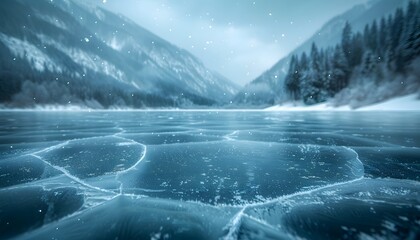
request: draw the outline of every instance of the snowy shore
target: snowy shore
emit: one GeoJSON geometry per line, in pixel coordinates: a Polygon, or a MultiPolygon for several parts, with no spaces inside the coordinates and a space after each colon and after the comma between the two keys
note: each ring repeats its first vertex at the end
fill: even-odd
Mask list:
{"type": "Polygon", "coordinates": [[[394,98],[383,102],[355,109],[352,109],[349,105],[345,106],[335,107],[328,103],[324,103],[308,106],[291,103],[280,105],[275,106],[264,109],[266,111],[420,111],[420,100],[417,94],[412,94],[406,96],[394,98]]]}

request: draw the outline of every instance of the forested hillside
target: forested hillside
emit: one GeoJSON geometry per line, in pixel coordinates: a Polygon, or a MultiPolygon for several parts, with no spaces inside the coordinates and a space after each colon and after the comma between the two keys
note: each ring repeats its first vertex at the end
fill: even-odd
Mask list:
{"type": "Polygon", "coordinates": [[[336,105],[350,104],[352,108],[380,101],[391,97],[418,91],[420,84],[420,35],[420,7],[418,2],[411,2],[405,10],[400,8],[387,18],[382,18],[379,22],[375,21],[370,24],[366,25],[363,32],[354,32],[348,22],[343,29],[341,43],[329,48],[321,49],[314,43],[309,54],[303,53],[299,56],[295,55],[291,58],[289,70],[284,83],[289,99],[296,101],[302,101],[308,105],[326,101],[330,99],[336,105]]]}

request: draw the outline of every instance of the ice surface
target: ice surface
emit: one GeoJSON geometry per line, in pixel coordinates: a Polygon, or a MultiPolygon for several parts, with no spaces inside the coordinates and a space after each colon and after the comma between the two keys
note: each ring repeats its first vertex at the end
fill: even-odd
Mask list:
{"type": "Polygon", "coordinates": [[[197,201],[213,204],[240,204],[292,193],[306,187],[318,186],[339,181],[351,180],[363,176],[363,165],[359,160],[357,154],[350,149],[342,147],[322,147],[314,145],[265,143],[245,141],[221,141],[214,142],[187,144],[177,144],[154,146],[149,146],[145,159],[140,163],[135,171],[128,172],[119,179],[124,182],[124,186],[134,190],[141,189],[149,189],[162,190],[149,194],[158,197],[197,201]]]}
{"type": "Polygon", "coordinates": [[[0,230],[2,238],[5,238],[13,236],[17,234],[37,228],[62,218],[77,211],[82,206],[84,196],[74,187],[58,188],[48,190],[41,187],[27,187],[23,186],[19,188],[5,189],[0,190],[0,220],[1,218],[0,230]]]}
{"type": "Polygon", "coordinates": [[[360,238],[365,235],[386,238],[403,238],[410,235],[414,236],[418,235],[418,211],[420,194],[418,190],[420,186],[418,182],[374,179],[362,179],[347,184],[343,184],[310,192],[282,198],[277,201],[250,208],[246,213],[258,219],[262,219],[271,225],[280,226],[286,231],[307,238],[329,238],[333,239],[340,238],[360,238]],[[390,229],[388,225],[395,225],[395,229],[390,229]]]}
{"type": "Polygon", "coordinates": [[[71,174],[80,178],[84,178],[95,177],[115,173],[126,170],[136,164],[137,162],[142,156],[146,146],[128,139],[113,136],[111,137],[99,137],[68,141],[54,146],[50,148],[33,153],[36,156],[49,163],[53,166],[61,167],[67,170],[71,174]]]}
{"type": "Polygon", "coordinates": [[[43,239],[50,238],[71,239],[80,238],[80,234],[86,239],[216,239],[223,235],[223,228],[233,214],[229,211],[225,211],[221,209],[208,207],[204,205],[196,203],[189,203],[149,198],[132,198],[123,196],[119,196],[107,202],[88,211],[82,212],[46,226],[29,234],[23,235],[19,239],[43,239]]]}
{"type": "Polygon", "coordinates": [[[281,239],[307,238],[316,239],[358,238],[418,238],[420,231],[420,182],[420,136],[418,132],[419,113],[407,113],[289,112],[162,112],[0,112],[0,238],[35,239],[281,239]]]}

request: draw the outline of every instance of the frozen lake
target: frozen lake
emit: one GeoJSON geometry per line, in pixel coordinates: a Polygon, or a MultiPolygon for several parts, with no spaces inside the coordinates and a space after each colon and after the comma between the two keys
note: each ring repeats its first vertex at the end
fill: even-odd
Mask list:
{"type": "Polygon", "coordinates": [[[221,239],[286,239],[299,237],[313,239],[375,238],[419,239],[420,232],[420,113],[398,112],[367,113],[357,112],[166,112],[0,112],[0,239],[14,238],[21,239],[221,239]]]}

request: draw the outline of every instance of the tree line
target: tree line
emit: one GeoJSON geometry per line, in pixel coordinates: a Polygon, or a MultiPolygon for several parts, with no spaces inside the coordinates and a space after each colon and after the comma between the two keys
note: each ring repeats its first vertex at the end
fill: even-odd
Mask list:
{"type": "Polygon", "coordinates": [[[359,79],[368,79],[380,85],[383,81],[393,81],[393,76],[407,76],[412,71],[414,62],[419,62],[420,50],[420,7],[418,2],[411,1],[405,10],[400,8],[386,18],[384,16],[379,22],[375,21],[366,25],[363,32],[353,33],[352,28],[348,22],[344,25],[341,42],[334,47],[320,49],[313,43],[309,55],[303,52],[300,56],[295,55],[291,58],[287,75],[285,79],[285,86],[286,92],[290,100],[301,100],[308,105],[323,102],[331,98],[344,89],[355,84],[362,84],[359,79]]]}

